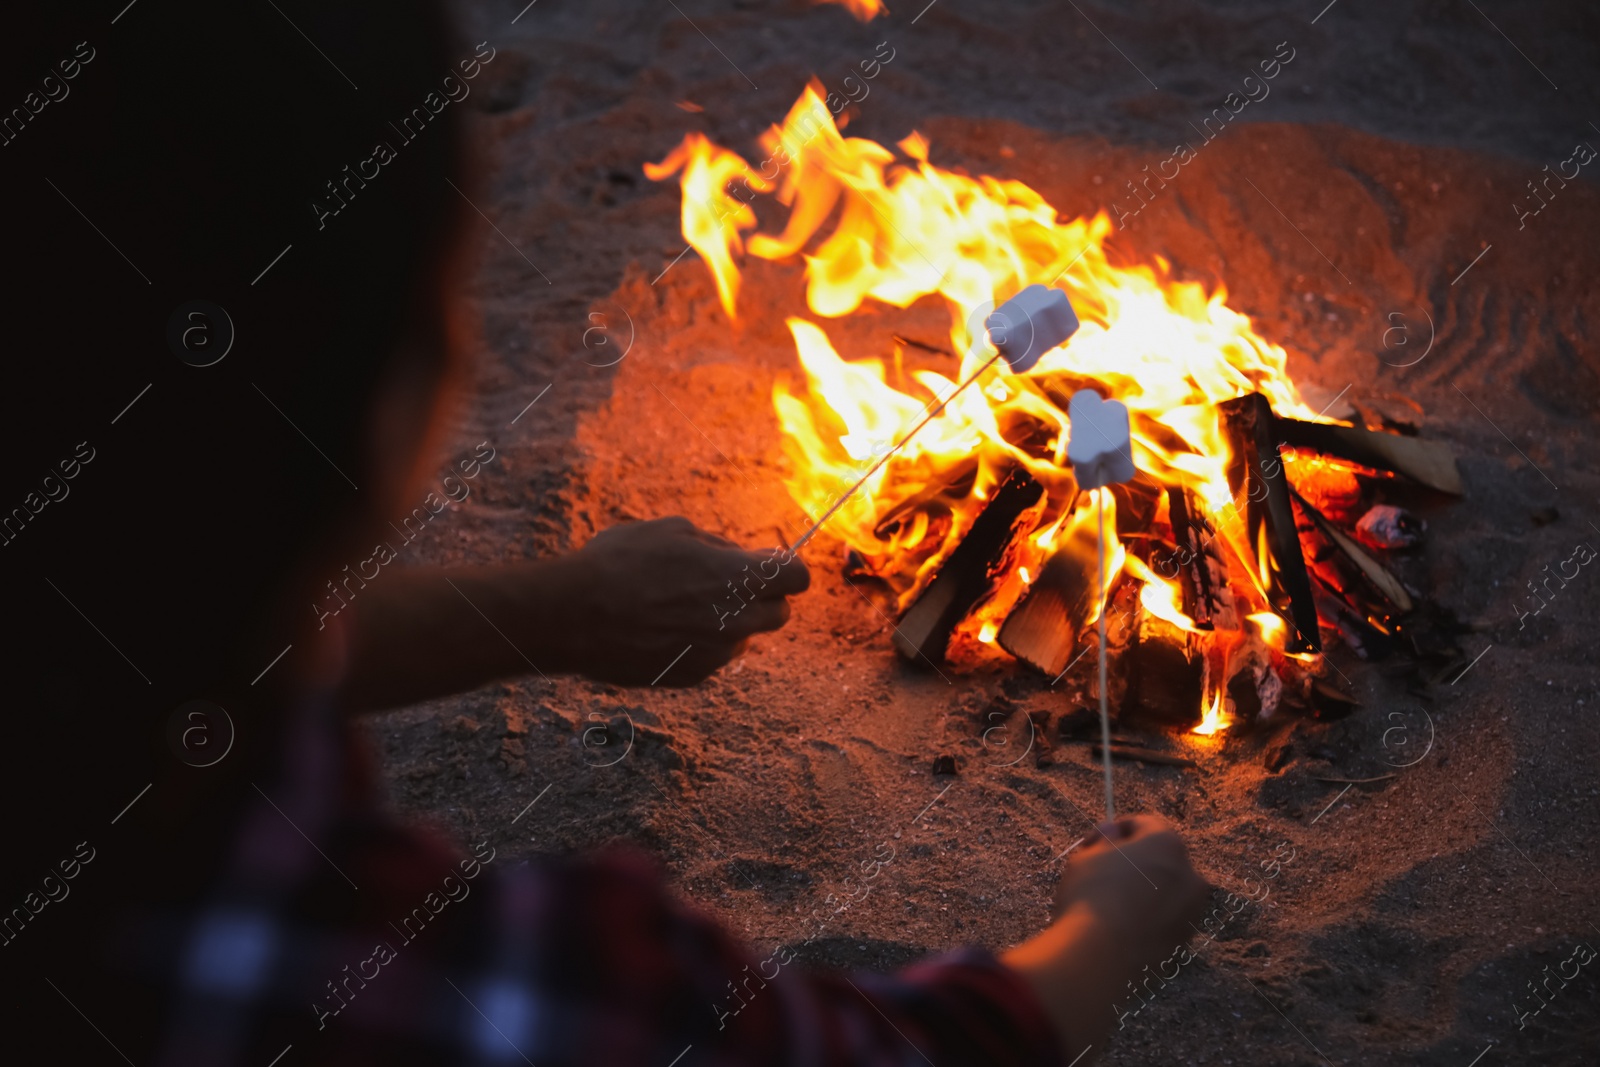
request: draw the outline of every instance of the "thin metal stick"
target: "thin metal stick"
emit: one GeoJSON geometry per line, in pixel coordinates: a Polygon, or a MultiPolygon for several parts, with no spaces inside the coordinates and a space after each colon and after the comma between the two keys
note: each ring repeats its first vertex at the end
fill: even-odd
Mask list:
{"type": "Polygon", "coordinates": [[[843,505],[849,498],[887,462],[889,458],[935,417],[959,394],[1001,358],[1001,353],[997,353],[927,412],[920,421],[874,463],[872,467],[826,510],[789,548],[789,553],[797,552],[843,505]]]}
{"type": "Polygon", "coordinates": [[[1107,822],[1115,820],[1113,790],[1107,683],[1107,648],[1105,539],[1103,509],[1103,494],[1107,491],[1103,487],[1095,491],[1098,530],[1097,545],[1099,592],[1099,617],[1098,624],[1099,646],[1098,654],[1103,767],[1107,822]]]}

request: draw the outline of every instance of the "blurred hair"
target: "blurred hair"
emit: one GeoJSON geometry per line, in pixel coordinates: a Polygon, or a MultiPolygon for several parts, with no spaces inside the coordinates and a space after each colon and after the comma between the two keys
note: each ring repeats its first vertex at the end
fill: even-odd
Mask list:
{"type": "Polygon", "coordinates": [[[421,0],[223,4],[178,0],[38,5],[0,17],[0,200],[7,358],[0,516],[30,509],[0,551],[7,578],[11,690],[0,789],[6,810],[35,812],[12,832],[1,909],[82,838],[111,839],[137,820],[108,827],[117,810],[152,780],[226,775],[230,790],[245,790],[250,761],[270,747],[274,717],[252,680],[285,646],[290,630],[272,611],[321,553],[336,552],[370,509],[376,469],[406,459],[369,454],[375,390],[396,372],[437,380],[447,369],[439,294],[460,210],[459,107],[446,106],[409,142],[389,124],[419,108],[466,53],[451,46],[437,5],[421,0]],[[240,755],[210,772],[180,765],[164,735],[171,711],[194,696],[218,699],[238,723],[240,755]],[[236,334],[226,358],[206,368],[187,365],[168,340],[175,309],[197,299],[222,307],[236,334]],[[383,140],[396,154],[375,178],[343,187],[346,208],[327,218],[312,208],[383,140]],[[90,451],[69,481],[60,463],[90,451]]]}

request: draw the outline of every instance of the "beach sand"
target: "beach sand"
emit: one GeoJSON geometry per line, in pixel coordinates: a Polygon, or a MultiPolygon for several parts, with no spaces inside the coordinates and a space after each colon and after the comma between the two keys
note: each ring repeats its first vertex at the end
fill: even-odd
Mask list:
{"type": "MultiPolygon", "coordinates": [[[[678,187],[641,174],[692,129],[757,161],[756,136],[783,115],[813,73],[833,88],[883,41],[895,52],[852,113],[848,133],[888,142],[921,130],[938,165],[1026,181],[1068,218],[1132,202],[1123,184],[1188,141],[1197,156],[1111,243],[1123,263],[1168,258],[1177,276],[1227,287],[1228,303],[1290,352],[1289,370],[1312,402],[1415,400],[1422,433],[1457,450],[1466,498],[1428,503],[1429,541],[1401,574],[1474,627],[1461,641],[1471,666],[1417,694],[1393,665],[1364,663],[1341,647],[1329,659],[1364,703],[1347,719],[1221,739],[1156,738],[1198,767],[1116,766],[1120,809],[1158,812],[1182,828],[1197,867],[1219,886],[1262,897],[1196,943],[1197,959],[1147,998],[1083,1010],[1127,1013],[1105,1064],[1581,1064],[1600,1056],[1600,981],[1590,967],[1539,1001],[1527,988],[1600,934],[1594,905],[1600,572],[1588,567],[1523,624],[1526,584],[1600,537],[1593,427],[1600,408],[1599,190],[1593,164],[1520,227],[1513,202],[1584,140],[1600,148],[1600,15],[1555,3],[1269,4],[1040,5],[912,0],[867,26],[835,7],[744,2],[668,5],[538,2],[463,4],[464,35],[498,49],[471,101],[488,168],[472,197],[487,219],[480,267],[460,285],[481,322],[481,358],[451,454],[488,439],[499,451],[468,500],[433,522],[407,562],[484,562],[568,550],[615,522],[675,514],[755,548],[804,526],[787,493],[771,385],[797,368],[783,317],[803,311],[803,263],[746,261],[738,324],[727,322],[706,268],[678,235],[678,187]],[[1192,128],[1283,44],[1294,53],[1270,91],[1210,142],[1192,128]]],[[[490,839],[517,857],[627,843],[656,855],[674,889],[766,952],[789,944],[812,963],[885,969],[965,943],[1010,946],[1044,924],[1064,853],[1101,819],[1101,775],[1086,746],[1056,744],[1053,766],[1036,767],[1024,710],[1062,715],[1074,702],[1025,670],[940,675],[899,661],[882,608],[840,578],[841,545],[823,534],[804,553],[814,577],[789,626],[693,690],[629,690],[539,674],[368,720],[396,806],[464,840],[490,839]],[[836,915],[833,907],[885,845],[894,852],[869,894],[836,915]],[[931,773],[939,754],[959,760],[955,777],[931,773]]],[[[946,312],[931,300],[903,310],[870,303],[826,329],[847,358],[886,354],[893,331],[942,339],[946,312]]]]}

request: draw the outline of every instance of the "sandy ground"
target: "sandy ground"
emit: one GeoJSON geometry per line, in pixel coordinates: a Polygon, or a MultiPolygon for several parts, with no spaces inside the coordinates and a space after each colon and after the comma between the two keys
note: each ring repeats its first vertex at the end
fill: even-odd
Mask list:
{"type": "MultiPolygon", "coordinates": [[[[489,170],[476,201],[494,224],[478,275],[461,283],[481,315],[484,352],[456,451],[488,438],[500,451],[470,500],[432,525],[418,559],[460,563],[561,551],[617,521],[678,513],[730,538],[761,546],[801,520],[786,495],[770,385],[795,365],[782,317],[802,307],[801,266],[751,261],[737,327],[720,312],[705,265],[679,251],[676,184],[650,184],[639,171],[695,128],[748,155],[813,72],[832,87],[885,39],[897,52],[854,113],[849,132],[888,141],[921,129],[937,163],[1027,181],[1068,217],[1110,207],[1123,180],[1160,157],[1283,41],[1295,52],[1268,98],[1252,106],[1114,241],[1129,261],[1166,255],[1182,276],[1227,284],[1231,302],[1292,354],[1290,370],[1311,397],[1408,395],[1424,407],[1423,432],[1458,449],[1467,499],[1428,509],[1431,539],[1404,574],[1476,628],[1462,640],[1473,666],[1420,692],[1390,666],[1332,657],[1365,704],[1348,720],[1223,741],[1151,738],[1199,761],[1195,770],[1119,765],[1119,802],[1180,823],[1201,869],[1218,884],[1260,897],[1200,944],[1197,959],[1128,1018],[1103,1060],[1112,1064],[1583,1064],[1600,1058],[1600,971],[1536,987],[1600,932],[1592,895],[1600,733],[1593,662],[1600,580],[1589,567],[1521,627],[1525,585],[1600,536],[1592,427],[1600,404],[1597,186],[1589,169],[1520,229],[1512,202],[1585,139],[1600,148],[1600,16],[1553,3],[1258,4],[1057,5],[939,0],[916,21],[918,0],[863,28],[838,9],[724,0],[673,5],[550,1],[484,0],[461,10],[468,34],[501,50],[476,101],[489,170]]],[[[1044,923],[1061,853],[1091,829],[1101,802],[1098,772],[1084,746],[1058,745],[1053,766],[1035,767],[1023,717],[984,740],[995,707],[1063,714],[1071,702],[1022,671],[942,677],[897,662],[882,613],[838,576],[839,545],[822,537],[809,552],[815,581],[787,629],[696,690],[638,691],[536,676],[371,720],[396,806],[465,837],[493,836],[530,855],[626,841],[657,854],[675,888],[765,950],[809,940],[805,958],[882,969],[967,941],[1003,948],[1044,923]],[[894,850],[872,893],[822,925],[811,917],[857,868],[894,850]],[[957,755],[960,775],[933,776],[936,754],[957,755]]],[[[881,353],[892,330],[942,334],[943,310],[926,303],[904,311],[873,306],[829,331],[845,354],[881,353]]]]}

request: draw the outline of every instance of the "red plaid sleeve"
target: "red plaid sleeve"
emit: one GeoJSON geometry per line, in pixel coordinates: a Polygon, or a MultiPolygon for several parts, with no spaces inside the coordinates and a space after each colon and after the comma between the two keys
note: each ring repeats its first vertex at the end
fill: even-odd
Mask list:
{"type": "Polygon", "coordinates": [[[988,1067],[1043,1067],[1061,1062],[1054,1029],[1029,988],[989,952],[969,948],[890,976],[808,972],[783,948],[759,961],[714,922],[668,896],[648,864],[636,858],[613,855],[573,867],[553,878],[548,928],[541,938],[548,974],[565,976],[563,987],[590,1008],[581,1014],[610,1021],[572,1040],[584,1050],[572,1064],[668,1062],[681,1052],[681,1064],[762,1065],[982,1064],[988,1067]]]}

